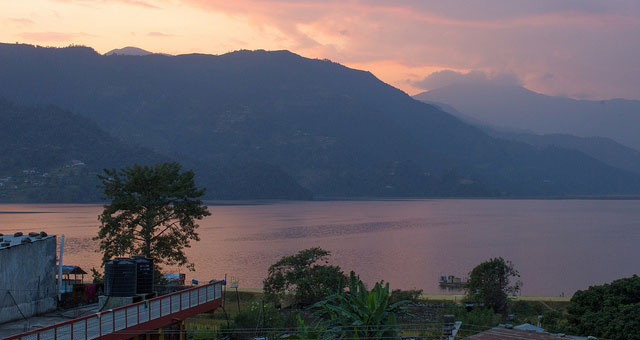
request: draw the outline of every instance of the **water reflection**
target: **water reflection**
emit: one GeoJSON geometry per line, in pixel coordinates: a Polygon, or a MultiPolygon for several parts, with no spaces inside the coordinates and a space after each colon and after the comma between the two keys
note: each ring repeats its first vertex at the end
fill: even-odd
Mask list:
{"type": "MultiPolygon", "coordinates": [[[[196,265],[197,272],[186,275],[201,281],[222,277],[226,274],[240,278],[244,287],[260,287],[268,267],[280,257],[309,247],[320,246],[333,252],[332,260],[346,271],[354,270],[367,282],[385,279],[395,288],[417,288],[429,293],[442,293],[438,281],[443,273],[464,277],[475,265],[491,257],[500,256],[512,260],[522,276],[524,295],[558,295],[640,272],[640,264],[635,260],[640,254],[640,201],[617,201],[445,200],[406,200],[398,201],[292,202],[263,204],[211,206],[213,215],[202,221],[199,231],[202,240],[186,251],[196,265]]],[[[100,264],[101,255],[95,252],[99,244],[92,239],[98,228],[97,216],[102,210],[101,205],[0,205],[0,232],[7,233],[18,231],[45,231],[51,234],[65,234],[65,263],[79,265],[87,270],[100,264]]],[[[187,272],[185,268],[166,268],[166,270],[187,272]]]]}

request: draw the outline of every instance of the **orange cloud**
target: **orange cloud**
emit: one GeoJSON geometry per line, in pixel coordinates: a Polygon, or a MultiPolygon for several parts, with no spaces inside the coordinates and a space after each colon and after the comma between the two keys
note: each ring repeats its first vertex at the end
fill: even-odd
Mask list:
{"type": "Polygon", "coordinates": [[[578,93],[596,98],[615,97],[640,98],[640,64],[635,60],[640,53],[640,4],[635,0],[606,1],[596,0],[494,0],[478,2],[463,0],[234,0],[32,0],[34,5],[0,6],[0,11],[8,17],[33,19],[34,23],[29,25],[30,33],[24,33],[17,22],[4,24],[3,39],[56,42],[62,45],[79,42],[91,45],[102,51],[129,45],[172,54],[199,52],[217,54],[236,49],[287,49],[307,57],[326,58],[350,66],[369,70],[381,79],[410,93],[421,90],[415,85],[433,72],[448,69],[466,73],[475,70],[491,74],[513,74],[527,86],[549,94],[578,93]],[[57,33],[86,31],[94,36],[80,36],[76,33],[57,33]],[[46,11],[60,13],[55,17],[46,11]]]}

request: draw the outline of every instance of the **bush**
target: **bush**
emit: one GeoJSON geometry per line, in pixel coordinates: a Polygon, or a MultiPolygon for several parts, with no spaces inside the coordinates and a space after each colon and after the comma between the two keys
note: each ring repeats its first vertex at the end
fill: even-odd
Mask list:
{"type": "Polygon", "coordinates": [[[300,251],[297,255],[283,257],[277,262],[269,267],[268,276],[263,281],[265,297],[268,301],[280,304],[287,292],[293,292],[293,304],[297,306],[303,306],[312,304],[321,300],[327,296],[343,291],[346,283],[346,277],[338,266],[327,265],[330,252],[319,248],[311,248],[300,251]]]}
{"type": "Polygon", "coordinates": [[[458,335],[463,338],[475,334],[479,332],[496,326],[502,321],[502,314],[496,314],[491,308],[474,308],[468,311],[465,307],[452,302],[447,302],[444,306],[444,314],[450,314],[454,315],[456,321],[462,321],[462,327],[458,335]]]}
{"type": "Polygon", "coordinates": [[[296,320],[292,313],[282,312],[276,308],[272,303],[263,303],[260,301],[252,301],[239,311],[233,320],[234,328],[239,329],[271,328],[296,327],[296,320]]]}
{"type": "Polygon", "coordinates": [[[398,290],[393,290],[390,297],[390,303],[392,304],[401,301],[410,301],[415,303],[419,301],[420,297],[422,294],[423,290],[404,290],[396,289],[398,290]]]}
{"type": "Polygon", "coordinates": [[[535,316],[543,314],[546,309],[540,302],[534,301],[510,301],[507,309],[509,314],[515,314],[516,317],[523,318],[529,316],[535,316]]]}

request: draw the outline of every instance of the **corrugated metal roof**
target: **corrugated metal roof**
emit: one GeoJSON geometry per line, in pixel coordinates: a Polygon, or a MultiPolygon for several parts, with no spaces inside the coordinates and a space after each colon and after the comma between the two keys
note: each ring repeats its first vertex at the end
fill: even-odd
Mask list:
{"type": "Polygon", "coordinates": [[[65,274],[75,274],[79,275],[83,274],[87,274],[84,270],[77,266],[73,265],[63,265],[62,268],[62,273],[65,274]]]}
{"type": "Polygon", "coordinates": [[[529,331],[525,330],[510,329],[499,326],[466,338],[466,339],[481,340],[551,340],[562,339],[566,340],[568,338],[559,335],[542,332],[529,331]]]}
{"type": "Polygon", "coordinates": [[[17,233],[8,235],[0,234],[0,250],[6,249],[11,247],[20,245],[28,243],[36,242],[42,240],[55,237],[55,235],[48,235],[43,232],[38,233],[32,232],[25,234],[21,233],[17,233]]]}
{"type": "Polygon", "coordinates": [[[541,328],[534,325],[527,323],[522,324],[517,326],[515,326],[512,328],[519,330],[524,330],[540,332],[545,332],[545,330],[541,328]]]}

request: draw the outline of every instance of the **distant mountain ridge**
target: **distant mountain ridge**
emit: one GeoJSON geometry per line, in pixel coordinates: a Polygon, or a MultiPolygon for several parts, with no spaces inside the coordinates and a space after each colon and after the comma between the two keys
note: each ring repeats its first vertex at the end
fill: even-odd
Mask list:
{"type": "Polygon", "coordinates": [[[617,99],[597,101],[581,100],[543,95],[518,86],[507,86],[491,84],[454,84],[418,94],[413,97],[419,100],[443,103],[451,106],[465,115],[492,125],[497,126],[525,129],[537,134],[567,134],[583,137],[606,137],[640,151],[640,134],[637,130],[640,125],[640,101],[634,100],[617,99]]]}
{"type": "Polygon", "coordinates": [[[577,150],[592,157],[612,166],[632,172],[640,175],[640,151],[622,145],[608,138],[598,137],[579,137],[563,134],[554,134],[538,135],[527,133],[519,133],[494,130],[487,133],[494,136],[505,139],[523,142],[541,148],[546,148],[552,146],[559,147],[570,150],[577,150]]]}
{"type": "MultiPolygon", "coordinates": [[[[304,58],[287,51],[239,51],[218,56],[195,54],[187,55],[103,56],[88,48],[75,47],[62,49],[38,48],[27,45],[0,44],[0,79],[0,96],[36,104],[54,104],[95,120],[101,128],[129,143],[142,145],[160,154],[181,154],[210,168],[261,164],[274,167],[273,174],[291,175],[301,186],[322,197],[383,197],[538,196],[633,195],[640,193],[640,176],[605,164],[581,152],[555,147],[538,148],[527,144],[492,137],[433,106],[416,101],[403,92],[380,81],[369,72],[354,70],[332,62],[304,58]]],[[[284,187],[270,177],[255,182],[257,186],[284,187]]],[[[260,178],[261,170],[247,173],[254,178],[260,178]]],[[[209,191],[217,192],[213,184],[209,191]]]]}
{"type": "Polygon", "coordinates": [[[140,48],[129,46],[126,47],[118,49],[114,49],[107,52],[104,55],[108,56],[113,55],[119,55],[140,56],[149,55],[153,53],[140,48]]]}

